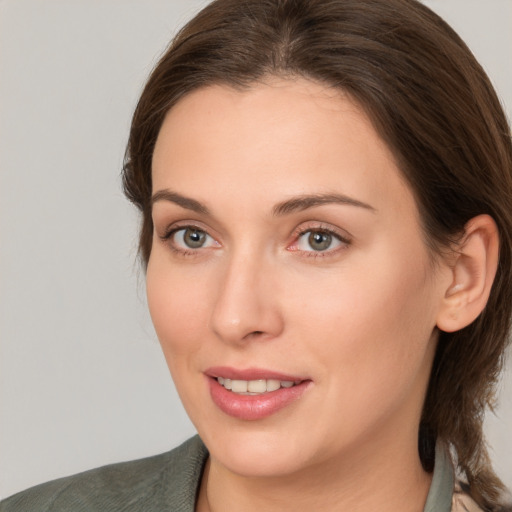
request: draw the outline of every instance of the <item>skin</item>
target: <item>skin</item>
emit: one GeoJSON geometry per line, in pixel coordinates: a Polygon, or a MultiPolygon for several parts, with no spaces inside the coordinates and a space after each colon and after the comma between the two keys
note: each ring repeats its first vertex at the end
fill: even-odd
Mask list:
{"type": "Polygon", "coordinates": [[[446,314],[448,290],[455,285],[454,263],[441,260],[434,265],[425,243],[413,195],[403,180],[392,155],[358,105],[345,96],[311,81],[270,79],[241,92],[224,86],[205,87],[185,97],[167,113],[153,155],[153,192],[162,196],[153,203],[154,239],[147,271],[147,294],[152,319],[183,404],[210,452],[197,505],[199,511],[245,510],[343,510],[422,511],[432,476],[421,468],[417,447],[418,425],[437,340],[437,322],[446,314]],[[300,399],[267,418],[250,422],[226,415],[212,401],[204,372],[211,367],[262,368],[310,378],[312,383],[300,399]],[[366,205],[329,203],[276,215],[275,206],[296,196],[340,193],[366,205]],[[163,239],[170,229],[183,229],[192,225],[208,235],[203,247],[188,248],[179,234],[163,239]],[[336,233],[328,250],[318,251],[307,244],[310,231],[336,233]],[[209,212],[196,211],[161,195],[166,190],[200,202],[209,212]]]}

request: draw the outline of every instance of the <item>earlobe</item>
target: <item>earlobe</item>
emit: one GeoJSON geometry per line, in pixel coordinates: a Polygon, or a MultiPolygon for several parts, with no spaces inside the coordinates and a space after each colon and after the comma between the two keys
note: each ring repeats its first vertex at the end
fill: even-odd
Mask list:
{"type": "Polygon", "coordinates": [[[464,235],[459,245],[454,252],[454,260],[451,266],[451,281],[444,294],[437,319],[437,326],[441,331],[452,332],[462,329],[474,321],[480,314],[486,306],[497,270],[499,253],[499,236],[496,224],[489,215],[480,215],[470,220],[466,225],[464,235]]]}

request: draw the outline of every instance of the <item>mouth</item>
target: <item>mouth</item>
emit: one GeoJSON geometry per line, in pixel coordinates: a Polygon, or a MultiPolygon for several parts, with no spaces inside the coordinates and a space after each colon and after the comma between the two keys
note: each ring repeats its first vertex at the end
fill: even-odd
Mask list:
{"type": "Polygon", "coordinates": [[[288,389],[301,383],[301,380],[295,381],[288,380],[268,379],[246,380],[236,379],[232,379],[221,377],[216,377],[217,382],[227,390],[237,394],[249,396],[255,396],[260,395],[278,390],[282,388],[288,389]]]}
{"type": "Polygon", "coordinates": [[[208,369],[205,374],[209,383],[210,395],[214,404],[223,412],[232,417],[243,420],[256,420],[263,419],[278,412],[300,399],[313,383],[311,379],[277,373],[271,371],[254,369],[246,370],[236,370],[232,368],[221,367],[208,369]]]}

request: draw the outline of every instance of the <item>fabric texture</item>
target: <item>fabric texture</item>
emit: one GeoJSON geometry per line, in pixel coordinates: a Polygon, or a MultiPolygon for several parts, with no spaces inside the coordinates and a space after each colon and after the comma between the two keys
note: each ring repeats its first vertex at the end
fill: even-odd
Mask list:
{"type": "Polygon", "coordinates": [[[0,503],[0,512],[156,512],[194,512],[196,494],[208,452],[197,435],[170,452],[139,460],[110,465],[43,484],[14,495],[0,503]]]}
{"type": "MultiPolygon", "coordinates": [[[[110,465],[43,484],[14,495],[0,503],[0,512],[185,512],[194,512],[195,503],[204,466],[208,456],[207,450],[199,437],[195,436],[170,452],[143,459],[110,465]]],[[[439,444],[436,448],[436,459],[432,482],[423,512],[483,512],[455,480],[453,470],[447,451],[439,444]]]]}

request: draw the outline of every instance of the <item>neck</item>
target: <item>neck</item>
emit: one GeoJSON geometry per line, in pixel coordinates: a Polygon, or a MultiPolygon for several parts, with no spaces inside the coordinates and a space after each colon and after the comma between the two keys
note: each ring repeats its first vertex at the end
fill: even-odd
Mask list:
{"type": "Polygon", "coordinates": [[[370,443],[363,448],[348,450],[338,457],[310,466],[292,474],[269,477],[250,477],[234,474],[214,459],[209,459],[203,476],[197,508],[197,512],[225,512],[233,510],[277,512],[308,510],[367,512],[377,510],[384,512],[422,512],[431,482],[431,476],[422,469],[417,450],[417,434],[399,438],[394,430],[391,443],[381,438],[378,443],[370,443]]]}

